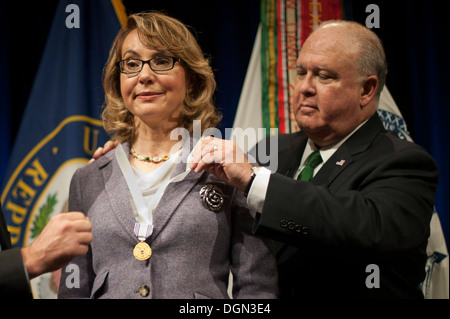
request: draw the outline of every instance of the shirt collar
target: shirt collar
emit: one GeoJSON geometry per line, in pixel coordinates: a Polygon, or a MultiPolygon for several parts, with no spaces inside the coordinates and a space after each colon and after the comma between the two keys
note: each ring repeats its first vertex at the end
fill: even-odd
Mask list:
{"type": "MultiPolygon", "coordinates": [[[[368,121],[368,119],[367,119],[359,125],[350,133],[340,141],[334,145],[325,149],[320,149],[319,151],[324,163],[330,158],[339,147],[368,121]]],[[[317,151],[318,149],[311,139],[308,138],[308,141],[306,145],[305,150],[302,157],[301,165],[305,165],[307,160],[312,152],[317,151]]]]}

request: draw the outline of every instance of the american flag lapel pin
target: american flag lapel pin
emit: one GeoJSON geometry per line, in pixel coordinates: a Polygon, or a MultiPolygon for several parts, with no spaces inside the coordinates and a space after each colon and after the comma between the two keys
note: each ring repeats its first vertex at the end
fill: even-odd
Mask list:
{"type": "Polygon", "coordinates": [[[339,159],[336,163],[337,166],[343,166],[345,162],[345,160],[343,159],[339,159]]]}

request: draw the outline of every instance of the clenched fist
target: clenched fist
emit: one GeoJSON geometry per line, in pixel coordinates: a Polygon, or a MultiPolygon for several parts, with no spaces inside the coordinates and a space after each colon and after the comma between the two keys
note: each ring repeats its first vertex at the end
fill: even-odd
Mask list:
{"type": "Polygon", "coordinates": [[[80,212],[69,212],[60,214],[53,217],[33,243],[29,246],[21,249],[23,260],[29,275],[30,279],[40,275],[44,273],[56,270],[63,266],[76,257],[87,253],[89,245],[93,238],[91,233],[92,227],[90,219],[80,212]]]}

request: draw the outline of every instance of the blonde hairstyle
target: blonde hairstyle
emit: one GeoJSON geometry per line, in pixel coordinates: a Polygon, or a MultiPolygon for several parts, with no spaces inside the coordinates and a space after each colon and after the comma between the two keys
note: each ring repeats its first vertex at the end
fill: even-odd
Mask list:
{"type": "Polygon", "coordinates": [[[181,117],[182,125],[192,134],[194,120],[200,120],[202,133],[207,128],[216,127],[222,118],[213,104],[213,96],[216,86],[214,75],[208,61],[204,56],[196,40],[187,27],[178,20],[158,12],[144,12],[129,16],[127,23],[119,32],[110,51],[108,60],[105,67],[103,83],[105,94],[105,102],[102,115],[104,128],[109,134],[113,134],[113,139],[122,142],[131,142],[134,136],[135,127],[133,114],[127,110],[121,95],[120,82],[120,73],[115,64],[122,59],[122,47],[125,39],[133,30],[137,29],[141,41],[144,45],[156,50],[168,50],[180,59],[180,63],[186,70],[187,91],[184,101],[184,106],[181,117]]]}

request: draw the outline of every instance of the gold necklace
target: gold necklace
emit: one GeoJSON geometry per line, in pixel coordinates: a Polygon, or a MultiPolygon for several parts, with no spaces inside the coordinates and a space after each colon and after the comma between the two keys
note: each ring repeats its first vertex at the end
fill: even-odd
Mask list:
{"type": "Polygon", "coordinates": [[[130,150],[130,154],[135,158],[138,160],[147,162],[158,163],[166,161],[171,157],[167,155],[163,157],[146,157],[139,154],[131,147],[130,150]]]}

